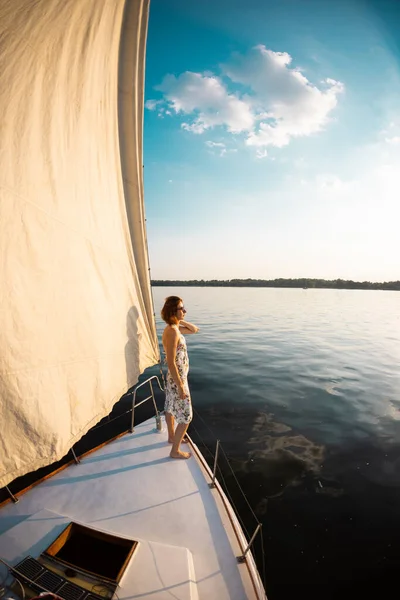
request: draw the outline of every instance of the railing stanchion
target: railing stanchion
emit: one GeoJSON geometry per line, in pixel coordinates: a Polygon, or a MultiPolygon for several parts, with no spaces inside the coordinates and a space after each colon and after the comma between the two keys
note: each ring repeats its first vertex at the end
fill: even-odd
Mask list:
{"type": "Polygon", "coordinates": [[[80,461],[76,455],[75,451],[74,450],[72,446],[71,450],[75,464],[80,464],[80,461]]]}
{"type": "Polygon", "coordinates": [[[131,424],[130,431],[132,434],[134,431],[134,414],[135,408],[136,392],[136,388],[133,393],[132,406],[131,424]]]}
{"type": "Polygon", "coordinates": [[[263,524],[259,523],[245,550],[241,556],[237,557],[237,562],[242,563],[246,561],[246,555],[250,549],[253,543],[256,536],[262,525],[263,524]]]}
{"type": "Polygon", "coordinates": [[[151,379],[149,382],[151,391],[152,398],[153,400],[153,404],[155,409],[156,417],[158,417],[158,409],[156,404],[154,392],[153,387],[151,379]]]}
{"type": "Polygon", "coordinates": [[[8,486],[5,486],[6,489],[12,501],[12,502],[17,503],[19,502],[19,499],[15,496],[14,495],[11,491],[8,486]]]}
{"type": "Polygon", "coordinates": [[[160,415],[157,407],[152,382],[155,379],[161,391],[165,391],[161,384],[157,376],[153,376],[148,379],[140,384],[135,388],[133,392],[132,407],[131,413],[132,413],[131,419],[131,423],[130,432],[133,433],[134,431],[134,416],[136,401],[136,393],[139,388],[148,383],[150,386],[151,391],[151,395],[144,400],[140,401],[137,406],[139,406],[146,401],[152,398],[155,410],[156,416],[156,421],[161,423],[160,419],[160,415]]]}
{"type": "Polygon", "coordinates": [[[215,454],[213,471],[212,480],[210,484],[209,485],[210,488],[214,488],[215,486],[215,481],[217,465],[220,440],[217,439],[216,450],[215,454]]]}

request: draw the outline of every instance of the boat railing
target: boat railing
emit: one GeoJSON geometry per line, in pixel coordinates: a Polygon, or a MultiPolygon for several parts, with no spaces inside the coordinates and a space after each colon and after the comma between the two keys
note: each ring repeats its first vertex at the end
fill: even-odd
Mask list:
{"type": "MultiPolygon", "coordinates": [[[[223,447],[220,440],[215,437],[214,433],[208,426],[196,409],[193,410],[197,419],[202,422],[212,436],[216,443],[214,453],[208,446],[192,421],[190,426],[194,431],[198,441],[211,458],[212,469],[204,455],[199,450],[199,457],[206,462],[205,466],[210,476],[209,488],[217,488],[221,496],[225,497],[232,508],[238,523],[238,528],[233,524],[235,530],[240,529],[246,537],[239,542],[242,552],[237,558],[238,563],[246,562],[250,551],[253,547],[255,540],[259,535],[261,550],[261,556],[259,561],[262,566],[262,583],[265,590],[265,561],[262,528],[262,524],[259,520],[249,502],[235,474],[228,456],[223,447]],[[236,485],[236,493],[240,495],[247,506],[254,521],[254,528],[250,534],[244,522],[233,498],[234,493],[232,487],[227,485],[223,471],[222,462],[226,465],[229,473],[236,485]]],[[[164,412],[158,410],[154,393],[153,383],[155,379],[160,390],[165,391],[157,376],[153,376],[139,384],[132,392],[131,434],[134,432],[134,422],[135,408],[152,399],[154,405],[157,429],[162,430],[161,416],[164,412]],[[150,395],[136,404],[137,390],[148,384],[150,388],[150,395]]]]}
{"type": "MultiPolygon", "coordinates": [[[[158,376],[154,375],[144,381],[138,385],[131,391],[125,394],[125,397],[132,395],[132,402],[131,409],[111,419],[109,418],[103,422],[95,426],[91,431],[93,431],[106,425],[120,418],[129,413],[131,413],[130,432],[134,433],[134,427],[135,409],[146,402],[151,399],[153,402],[156,418],[156,424],[158,429],[161,429],[161,416],[156,403],[153,385],[155,379],[161,392],[165,390],[160,383],[158,376]],[[150,387],[151,394],[136,404],[137,392],[138,390],[148,384],[150,387]]],[[[80,460],[72,446],[71,451],[75,464],[79,464],[80,460]]],[[[19,500],[12,498],[15,503],[19,500]]]]}
{"type": "MultiPolygon", "coordinates": [[[[88,436],[99,430],[104,428],[117,421],[121,421],[125,418],[125,422],[130,417],[130,426],[128,430],[133,433],[134,429],[135,409],[151,399],[155,412],[157,429],[161,429],[161,414],[157,406],[153,384],[157,384],[159,389],[164,393],[164,389],[160,381],[158,376],[154,375],[144,381],[138,385],[132,390],[127,392],[122,397],[126,399],[132,396],[132,403],[130,408],[121,412],[113,417],[108,416],[103,418],[100,422],[89,430],[85,436],[88,436]],[[146,385],[150,385],[151,394],[143,399],[136,403],[138,390],[146,385]]],[[[69,453],[55,466],[49,466],[48,474],[43,477],[50,476],[60,469],[65,467],[71,463],[71,458],[67,457],[72,455],[72,459],[75,464],[79,465],[83,457],[89,452],[95,450],[99,443],[91,443],[87,449],[78,451],[78,447],[82,447],[82,439],[71,447],[69,453]]],[[[31,487],[41,481],[41,476],[26,486],[23,486],[13,492],[11,488],[15,482],[12,482],[1,489],[0,505],[9,499],[16,504],[19,500],[18,495],[22,494],[31,487]]],[[[104,443],[114,438],[106,436],[104,443]]],[[[121,433],[127,433],[126,429],[121,433]]]]}
{"type": "Polygon", "coordinates": [[[255,513],[232,467],[231,460],[220,441],[195,408],[194,411],[196,426],[193,421],[190,426],[195,435],[197,443],[201,449],[201,454],[209,466],[210,488],[217,487],[226,498],[233,510],[239,526],[245,537],[240,544],[242,551],[241,555],[237,557],[239,563],[246,562],[250,550],[254,551],[254,543],[258,537],[260,548],[257,561],[260,566],[260,572],[264,590],[266,585],[265,562],[264,545],[262,524],[255,513]],[[206,436],[199,433],[199,423],[202,423],[206,430],[208,439],[213,441],[214,445],[204,439],[206,436]],[[249,513],[245,523],[244,515],[246,509],[249,513]],[[241,507],[239,511],[238,505],[240,501],[241,507]]]}
{"type": "MultiPolygon", "coordinates": [[[[197,420],[203,423],[216,442],[215,451],[214,453],[207,445],[192,420],[191,427],[194,431],[197,439],[201,445],[207,452],[213,465],[212,471],[206,457],[200,452],[201,458],[207,462],[210,479],[209,488],[218,488],[219,493],[225,494],[229,503],[232,507],[240,528],[246,536],[245,540],[245,544],[240,544],[242,552],[237,558],[239,563],[246,562],[249,551],[252,549],[257,536],[260,536],[261,556],[259,561],[262,565],[263,571],[263,584],[265,587],[265,560],[263,546],[262,524],[255,514],[236,476],[229,459],[220,441],[216,437],[196,409],[193,409],[197,420]],[[229,473],[236,485],[236,491],[241,497],[247,506],[254,521],[254,528],[250,533],[244,522],[233,498],[234,494],[232,487],[227,485],[223,471],[222,462],[226,465],[229,473]]],[[[135,409],[146,402],[152,400],[155,412],[156,426],[158,430],[162,430],[161,416],[164,412],[158,410],[154,390],[153,384],[157,383],[158,387],[161,391],[165,391],[157,375],[155,375],[138,384],[133,391],[129,392],[132,396],[132,408],[126,412],[131,412],[131,420],[130,433],[134,432],[135,409]],[[137,396],[137,391],[147,385],[150,387],[150,394],[139,402],[136,402],[137,396]]]]}
{"type": "Polygon", "coordinates": [[[159,388],[162,392],[164,389],[160,383],[158,376],[154,375],[135,387],[132,393],[131,391],[132,397],[131,422],[130,431],[132,434],[134,431],[134,424],[135,408],[139,406],[149,400],[152,399],[155,411],[157,428],[161,430],[161,420],[160,413],[157,406],[153,386],[153,380],[156,380],[159,388]],[[136,404],[137,390],[144,386],[144,385],[149,384],[151,393],[150,395],[136,404]]]}
{"type": "MultiPolygon", "coordinates": [[[[195,408],[195,422],[204,424],[215,443],[215,452],[210,447],[210,442],[206,443],[192,420],[190,428],[190,441],[197,447],[198,455],[210,478],[209,487],[217,489],[224,501],[225,498],[227,508],[232,507],[239,528],[233,525],[239,540],[238,530],[242,532],[242,538],[239,543],[242,553],[237,558],[238,562],[246,562],[249,552],[253,547],[256,538],[260,538],[261,555],[258,561],[262,566],[262,583],[265,588],[265,562],[262,525],[250,504],[244,492],[232,467],[231,462],[220,441],[201,416],[195,408]],[[248,508],[252,517],[254,525],[249,532],[243,519],[242,510],[238,510],[234,497],[242,501],[248,508]],[[236,485],[227,485],[228,475],[236,485]],[[192,431],[196,434],[196,444],[192,439],[192,431]]],[[[111,418],[109,417],[91,429],[92,432],[130,414],[130,423],[129,432],[134,433],[135,415],[135,409],[151,400],[154,408],[157,429],[162,430],[161,416],[163,412],[158,409],[153,385],[158,385],[159,391],[164,392],[158,376],[154,375],[142,382],[124,396],[132,396],[132,403],[131,408],[111,418]],[[150,395],[137,402],[138,391],[146,385],[150,386],[150,395]]],[[[74,461],[77,465],[87,452],[80,454],[72,446],[71,452],[74,461]]],[[[5,489],[13,503],[19,499],[12,492],[7,485],[5,489]]]]}
{"type": "MultiPolygon", "coordinates": [[[[251,510],[257,523],[255,530],[248,543],[245,550],[244,549],[243,554],[237,557],[238,562],[243,562],[246,560],[246,556],[252,545],[256,537],[262,526],[262,523],[259,522],[256,516],[250,507],[251,510]]],[[[218,464],[219,450],[221,446],[220,440],[217,438],[216,444],[216,448],[214,458],[214,462],[211,481],[209,484],[210,488],[216,488],[216,476],[218,464]]],[[[242,493],[247,503],[247,499],[238,481],[237,482],[242,493]]],[[[231,469],[233,476],[234,472],[228,460],[228,464],[231,469]]],[[[237,514],[239,512],[236,510],[237,514]]]]}

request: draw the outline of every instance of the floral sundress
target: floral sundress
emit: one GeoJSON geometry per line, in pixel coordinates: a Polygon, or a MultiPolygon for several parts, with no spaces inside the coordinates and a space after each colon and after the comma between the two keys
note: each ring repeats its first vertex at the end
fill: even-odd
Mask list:
{"type": "Polygon", "coordinates": [[[184,400],[180,398],[178,389],[168,369],[166,381],[166,398],[164,410],[169,413],[174,417],[177,424],[189,424],[192,419],[192,404],[187,380],[189,368],[189,362],[187,350],[186,341],[183,335],[179,330],[177,326],[175,326],[178,330],[180,334],[180,338],[177,346],[175,360],[178,372],[187,396],[184,400]]]}

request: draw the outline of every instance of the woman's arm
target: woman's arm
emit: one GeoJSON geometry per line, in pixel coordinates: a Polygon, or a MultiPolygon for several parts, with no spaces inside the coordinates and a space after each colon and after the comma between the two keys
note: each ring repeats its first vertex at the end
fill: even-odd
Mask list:
{"type": "Polygon", "coordinates": [[[182,333],[187,334],[193,334],[198,332],[199,328],[193,324],[185,321],[181,320],[179,324],[179,328],[182,333]]]}
{"type": "Polygon", "coordinates": [[[169,371],[173,380],[177,386],[179,391],[180,396],[182,399],[186,397],[186,394],[176,366],[175,360],[177,347],[179,339],[179,333],[175,328],[167,327],[164,333],[164,340],[163,340],[166,353],[166,358],[169,371]]]}

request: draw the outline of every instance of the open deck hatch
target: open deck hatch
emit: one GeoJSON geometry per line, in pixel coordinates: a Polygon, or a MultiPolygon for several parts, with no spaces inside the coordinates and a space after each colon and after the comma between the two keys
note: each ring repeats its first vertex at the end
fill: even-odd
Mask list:
{"type": "Polygon", "coordinates": [[[137,546],[138,542],[95,530],[75,523],[70,523],[50,546],[42,553],[73,569],[75,568],[92,575],[100,577],[118,585],[127,566],[137,546]]]}

